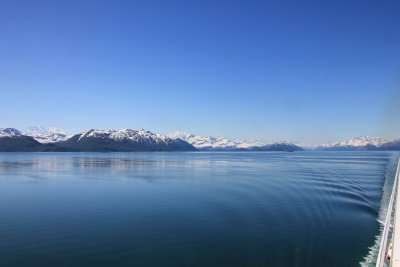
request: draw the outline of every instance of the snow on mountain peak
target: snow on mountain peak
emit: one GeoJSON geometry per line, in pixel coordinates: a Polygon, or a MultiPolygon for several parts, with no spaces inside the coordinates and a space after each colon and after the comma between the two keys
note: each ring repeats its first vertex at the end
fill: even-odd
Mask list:
{"type": "Polygon", "coordinates": [[[340,147],[360,147],[364,146],[369,145],[379,146],[387,142],[387,140],[377,137],[369,138],[371,137],[365,136],[361,136],[349,139],[348,139],[344,141],[330,143],[322,145],[321,147],[325,148],[340,147]]]}
{"type": "Polygon", "coordinates": [[[37,134],[41,133],[42,134],[49,133],[58,134],[62,134],[67,135],[67,133],[63,130],[59,128],[53,127],[35,126],[30,126],[32,127],[28,127],[26,130],[22,131],[27,134],[37,134]]]}
{"type": "Polygon", "coordinates": [[[23,134],[18,130],[14,128],[0,128],[0,137],[6,137],[19,136],[23,134]]]}
{"type": "Polygon", "coordinates": [[[127,129],[115,130],[99,130],[93,129],[86,132],[81,133],[78,141],[84,138],[108,138],[117,141],[123,141],[125,140],[134,142],[143,143],[143,142],[156,144],[163,143],[167,144],[175,140],[167,136],[159,134],[156,134],[144,129],[138,130],[127,129]]]}
{"type": "Polygon", "coordinates": [[[239,140],[216,136],[203,137],[203,136],[187,133],[178,131],[168,135],[172,138],[179,138],[187,142],[197,148],[203,150],[226,150],[249,149],[257,147],[261,147],[275,144],[279,144],[294,145],[293,142],[285,141],[277,142],[254,140],[239,140]]]}
{"type": "MultiPolygon", "coordinates": [[[[147,130],[142,129],[138,130],[129,129],[113,130],[99,130],[93,129],[88,131],[80,133],[78,140],[79,141],[83,138],[94,138],[111,139],[117,141],[123,141],[147,144],[172,144],[180,139],[190,144],[200,150],[250,150],[265,149],[271,146],[294,146],[312,149],[322,149],[333,150],[337,149],[341,150],[345,149],[364,149],[369,146],[384,147],[389,141],[376,137],[360,136],[342,141],[329,143],[318,146],[307,146],[304,144],[295,143],[288,141],[271,142],[271,141],[229,139],[229,138],[218,136],[202,136],[178,131],[169,135],[157,134],[147,130]]],[[[0,128],[0,137],[11,137],[24,135],[29,136],[41,143],[52,143],[66,140],[71,137],[66,132],[61,129],[52,127],[51,128],[40,126],[34,126],[28,128],[22,132],[14,128],[0,128]]]]}
{"type": "Polygon", "coordinates": [[[59,128],[52,127],[36,126],[32,126],[23,131],[23,134],[29,136],[33,137],[35,140],[41,143],[51,143],[65,140],[69,137],[65,131],[59,128]]]}
{"type": "Polygon", "coordinates": [[[218,148],[225,149],[237,147],[240,143],[239,141],[232,140],[222,137],[203,137],[199,135],[196,135],[177,131],[177,132],[173,133],[169,135],[171,138],[179,138],[200,149],[214,149],[218,148]]]}

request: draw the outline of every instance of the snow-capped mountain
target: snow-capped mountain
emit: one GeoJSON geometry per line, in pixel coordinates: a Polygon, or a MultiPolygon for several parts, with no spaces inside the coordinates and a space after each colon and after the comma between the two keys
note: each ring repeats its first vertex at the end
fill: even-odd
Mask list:
{"type": "Polygon", "coordinates": [[[23,134],[18,130],[14,128],[0,128],[0,137],[6,137],[19,136],[23,134]]]}
{"type": "Polygon", "coordinates": [[[53,143],[61,141],[65,141],[68,137],[67,133],[63,130],[58,128],[49,128],[41,126],[32,126],[34,127],[30,127],[22,132],[23,135],[30,136],[34,138],[37,141],[41,143],[53,143]]]}
{"type": "Polygon", "coordinates": [[[205,137],[198,135],[190,134],[182,132],[176,132],[170,135],[170,137],[175,138],[179,138],[187,142],[195,147],[200,150],[211,150],[234,151],[240,150],[263,151],[268,151],[272,150],[277,151],[281,150],[285,151],[300,150],[304,150],[300,147],[295,145],[294,143],[286,141],[276,142],[252,140],[248,141],[240,140],[235,140],[222,137],[205,137]]]}
{"type": "Polygon", "coordinates": [[[359,136],[359,137],[348,139],[344,141],[336,142],[324,145],[323,146],[329,147],[338,146],[342,147],[349,146],[353,146],[357,147],[361,146],[372,145],[378,146],[388,141],[378,137],[371,138],[367,136],[359,136]]]}
{"type": "Polygon", "coordinates": [[[252,140],[238,140],[215,136],[205,137],[198,135],[180,132],[176,132],[168,136],[167,135],[157,134],[144,130],[134,130],[130,129],[114,130],[92,130],[69,136],[61,129],[36,126],[28,129],[22,132],[14,128],[0,128],[0,151],[122,151],[126,152],[133,151],[192,151],[196,150],[215,151],[297,151],[306,149],[311,150],[340,150],[355,151],[378,150],[400,150],[400,139],[391,141],[387,141],[379,137],[372,138],[361,136],[343,141],[326,144],[315,147],[309,147],[299,144],[287,141],[275,142],[252,140]]]}
{"type": "Polygon", "coordinates": [[[8,152],[17,151],[51,152],[54,151],[85,151],[89,152],[100,151],[121,151],[125,152],[136,151],[194,151],[197,149],[181,139],[174,139],[164,135],[154,133],[144,130],[132,130],[128,129],[118,130],[91,130],[68,137],[63,130],[55,128],[34,127],[22,132],[16,129],[10,128],[0,129],[0,151],[4,151],[8,152]]]}
{"type": "Polygon", "coordinates": [[[79,151],[192,151],[197,149],[181,139],[174,139],[164,135],[152,133],[152,132],[144,130],[133,130],[129,129],[115,130],[97,130],[94,129],[75,135],[64,141],[56,143],[57,145],[66,149],[66,150],[79,151]]]}
{"type": "Polygon", "coordinates": [[[87,138],[108,138],[117,141],[128,141],[141,143],[166,144],[175,142],[175,140],[165,135],[157,134],[151,132],[143,129],[139,130],[126,129],[118,130],[97,130],[93,129],[86,132],[80,133],[78,141],[87,138]]]}
{"type": "Polygon", "coordinates": [[[381,138],[376,137],[372,138],[365,136],[359,136],[359,137],[348,139],[344,141],[330,143],[319,146],[317,149],[334,150],[371,150],[375,148],[377,149],[389,141],[386,140],[381,138]]]}
{"type": "Polygon", "coordinates": [[[182,132],[176,132],[170,135],[171,138],[179,138],[185,141],[199,149],[204,150],[223,149],[227,150],[237,148],[239,145],[243,144],[242,142],[221,137],[203,137],[198,135],[190,134],[182,132]]]}
{"type": "Polygon", "coordinates": [[[382,150],[392,150],[392,151],[396,150],[400,150],[400,139],[394,139],[396,140],[389,141],[383,144],[379,147],[382,150]]]}
{"type": "Polygon", "coordinates": [[[37,151],[41,146],[41,144],[31,137],[23,135],[20,131],[14,128],[0,128],[0,151],[5,152],[16,152],[37,151]]]}

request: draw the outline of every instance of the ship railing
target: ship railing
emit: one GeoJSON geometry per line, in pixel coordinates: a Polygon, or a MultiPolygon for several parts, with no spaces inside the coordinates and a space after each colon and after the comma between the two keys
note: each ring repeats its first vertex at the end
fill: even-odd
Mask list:
{"type": "Polygon", "coordinates": [[[392,256],[396,247],[400,251],[400,244],[394,244],[394,237],[395,233],[394,228],[391,223],[393,217],[394,219],[393,225],[397,224],[396,223],[396,217],[400,222],[400,216],[396,216],[394,208],[393,207],[398,195],[398,183],[400,172],[399,174],[400,166],[400,160],[399,158],[395,179],[393,184],[393,188],[391,194],[386,216],[384,223],[384,228],[382,232],[381,240],[380,244],[379,251],[376,263],[376,267],[392,266],[392,259],[388,261],[386,255],[387,255],[390,243],[388,242],[389,234],[390,232],[392,237],[393,242],[392,247],[393,249],[392,256]]]}

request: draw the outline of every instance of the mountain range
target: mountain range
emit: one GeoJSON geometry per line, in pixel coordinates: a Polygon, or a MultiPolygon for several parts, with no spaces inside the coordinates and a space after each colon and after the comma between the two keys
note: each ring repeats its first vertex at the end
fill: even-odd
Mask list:
{"type": "Polygon", "coordinates": [[[52,143],[66,140],[68,137],[67,133],[63,130],[59,128],[49,128],[41,126],[32,126],[34,127],[30,127],[22,132],[23,135],[30,136],[34,138],[36,140],[41,143],[52,143]]]}
{"type": "Polygon", "coordinates": [[[318,146],[315,148],[316,150],[335,151],[372,151],[393,150],[400,150],[400,139],[393,140],[389,141],[381,138],[376,137],[372,138],[364,136],[360,136],[358,137],[339,142],[335,142],[318,146]]]}
{"type": "Polygon", "coordinates": [[[174,139],[167,136],[153,133],[149,131],[124,129],[125,130],[90,130],[82,133],[69,136],[62,131],[51,129],[46,130],[40,129],[30,130],[22,132],[16,129],[10,128],[0,129],[0,151],[7,152],[29,151],[38,152],[67,151],[86,152],[122,152],[145,151],[193,151],[198,150],[194,147],[181,139],[174,139]]]}
{"type": "Polygon", "coordinates": [[[172,134],[169,137],[182,139],[195,147],[199,150],[208,151],[300,151],[305,149],[289,141],[280,141],[276,142],[260,141],[236,140],[222,137],[205,137],[197,135],[186,133],[180,132],[176,132],[172,134]]]}
{"type": "Polygon", "coordinates": [[[144,130],[121,129],[123,130],[97,130],[93,129],[88,131],[73,135],[69,135],[61,129],[57,128],[48,128],[39,126],[35,126],[22,131],[12,128],[0,128],[0,151],[4,152],[21,151],[80,151],[84,152],[97,151],[123,152],[140,151],[258,151],[297,151],[308,150],[331,151],[355,151],[400,150],[400,139],[389,141],[379,138],[372,138],[361,136],[343,141],[330,143],[317,146],[311,146],[303,145],[289,141],[281,141],[275,142],[255,140],[238,140],[214,136],[205,137],[198,135],[180,132],[176,132],[169,135],[157,134],[144,130]]]}

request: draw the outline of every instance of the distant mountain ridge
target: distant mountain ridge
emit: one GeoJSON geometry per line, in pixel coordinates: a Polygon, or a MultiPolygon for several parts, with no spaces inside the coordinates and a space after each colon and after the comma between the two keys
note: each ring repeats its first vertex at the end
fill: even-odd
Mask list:
{"type": "Polygon", "coordinates": [[[130,129],[114,130],[98,130],[94,129],[74,135],[69,135],[61,129],[57,128],[48,128],[40,126],[35,126],[22,131],[14,128],[0,128],[0,152],[26,151],[116,151],[128,152],[130,151],[194,151],[198,150],[205,151],[299,151],[306,150],[329,151],[371,151],[400,150],[400,139],[390,141],[376,137],[372,138],[365,136],[361,136],[338,142],[335,142],[312,147],[288,141],[282,141],[274,142],[268,141],[238,140],[221,137],[204,137],[199,135],[177,132],[169,135],[157,134],[144,130],[134,130],[130,129]]]}
{"type": "Polygon", "coordinates": [[[190,134],[181,132],[176,132],[172,134],[171,133],[170,137],[179,138],[191,144],[195,147],[200,150],[207,151],[301,151],[305,149],[297,145],[292,142],[286,141],[275,142],[259,141],[251,141],[235,140],[222,137],[203,137],[199,135],[190,134]]]}
{"type": "Polygon", "coordinates": [[[337,142],[311,147],[306,145],[302,145],[294,142],[288,141],[273,142],[269,141],[251,141],[235,140],[222,137],[203,137],[199,135],[191,134],[180,132],[176,132],[170,135],[172,137],[179,138],[186,141],[196,147],[197,149],[207,151],[297,151],[306,150],[329,151],[378,151],[393,150],[395,151],[400,150],[400,139],[390,141],[377,137],[372,138],[365,136],[361,136],[337,142]]]}
{"type": "Polygon", "coordinates": [[[357,151],[390,150],[400,150],[400,140],[387,141],[387,140],[377,137],[372,138],[365,136],[360,136],[354,138],[348,139],[344,141],[331,143],[322,145],[315,148],[317,150],[345,151],[357,151]]]}
{"type": "Polygon", "coordinates": [[[137,131],[128,129],[118,130],[91,130],[68,137],[63,133],[59,131],[49,133],[48,131],[43,132],[33,131],[26,131],[25,134],[18,130],[13,128],[0,128],[0,151],[7,152],[27,151],[44,152],[56,151],[97,152],[104,152],[108,151],[113,152],[154,151],[194,151],[197,149],[181,139],[173,139],[167,136],[153,133],[149,131],[141,130],[137,131]]]}
{"type": "Polygon", "coordinates": [[[21,132],[23,135],[30,136],[34,138],[37,141],[41,143],[52,143],[61,141],[65,141],[69,137],[65,131],[59,128],[49,128],[41,126],[33,126],[21,132]]]}
{"type": "Polygon", "coordinates": [[[181,139],[173,139],[167,136],[159,134],[155,134],[149,131],[143,130],[133,130],[129,129],[117,130],[97,130],[93,129],[86,132],[79,134],[73,136],[64,141],[58,142],[57,146],[76,151],[127,151],[125,152],[134,151],[194,151],[197,149],[181,139]]]}

